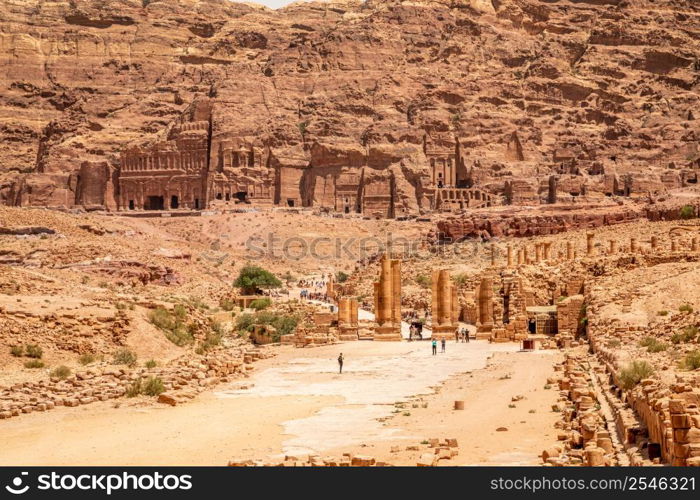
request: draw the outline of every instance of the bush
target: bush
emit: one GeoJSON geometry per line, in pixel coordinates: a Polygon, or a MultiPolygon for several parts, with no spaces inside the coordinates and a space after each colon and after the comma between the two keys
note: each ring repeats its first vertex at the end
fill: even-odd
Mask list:
{"type": "Polygon", "coordinates": [[[693,311],[693,307],[689,304],[684,304],[680,306],[679,307],[679,311],[685,313],[692,313],[693,311]]]}
{"type": "Polygon", "coordinates": [[[277,288],[282,285],[281,281],[269,271],[259,267],[250,265],[246,265],[240,272],[238,278],[234,281],[234,286],[239,288],[245,294],[251,295],[256,294],[259,290],[264,289],[277,288]]]}
{"type": "Polygon", "coordinates": [[[417,284],[421,286],[423,288],[427,288],[431,286],[432,282],[432,280],[430,276],[424,275],[418,275],[415,280],[417,284]]]}
{"type": "Polygon", "coordinates": [[[89,353],[86,353],[81,355],[78,359],[79,363],[82,365],[87,365],[93,363],[96,359],[94,355],[89,353]]]}
{"type": "Polygon", "coordinates": [[[700,350],[695,350],[688,353],[684,358],[681,363],[681,367],[690,370],[695,370],[700,368],[700,350]]]}
{"type": "Polygon", "coordinates": [[[665,351],[669,346],[665,343],[660,341],[654,337],[648,336],[643,339],[640,343],[640,346],[647,347],[647,351],[651,353],[655,353],[665,351]]]}
{"type": "Polygon", "coordinates": [[[25,355],[28,357],[32,358],[39,359],[43,357],[43,349],[35,344],[27,344],[25,347],[25,355]]]}
{"type": "Polygon", "coordinates": [[[64,365],[62,365],[57,367],[49,373],[52,378],[65,379],[71,374],[71,369],[64,365]]]}
{"type": "Polygon", "coordinates": [[[137,357],[135,353],[126,348],[120,348],[114,355],[114,364],[118,364],[132,366],[136,365],[137,357]]]}
{"type": "Polygon", "coordinates": [[[143,385],[142,390],[143,393],[149,396],[156,396],[160,394],[165,391],[164,385],[161,379],[157,377],[149,377],[143,385]]]}
{"type": "Polygon", "coordinates": [[[129,385],[126,392],[126,396],[130,398],[135,397],[139,395],[143,392],[142,381],[141,377],[129,385]]]}
{"type": "Polygon", "coordinates": [[[259,298],[261,299],[256,299],[250,302],[249,307],[257,311],[263,310],[271,305],[271,301],[270,298],[259,298]]]}
{"type": "Polygon", "coordinates": [[[145,364],[145,367],[149,369],[155,368],[157,366],[157,362],[155,360],[151,359],[152,360],[148,360],[145,364]]]}
{"type": "Polygon", "coordinates": [[[222,310],[227,311],[231,311],[234,309],[235,305],[234,301],[229,298],[222,298],[220,301],[220,306],[222,310]]]}
{"type": "Polygon", "coordinates": [[[633,361],[621,370],[618,375],[622,388],[627,390],[631,389],[641,382],[641,380],[648,378],[654,373],[653,367],[646,361],[633,361]]]}
{"type": "Polygon", "coordinates": [[[24,347],[20,345],[15,345],[10,348],[10,352],[12,356],[17,357],[21,357],[24,353],[24,347]]]}
{"type": "Polygon", "coordinates": [[[33,359],[24,363],[24,367],[34,369],[38,368],[42,368],[45,366],[43,362],[44,361],[42,361],[38,359],[33,359]]]}
{"type": "Polygon", "coordinates": [[[666,316],[670,313],[669,312],[668,310],[661,310],[657,312],[657,315],[662,316],[666,316]]]}
{"type": "Polygon", "coordinates": [[[342,271],[338,271],[335,275],[336,281],[338,283],[342,283],[346,282],[349,278],[348,274],[342,271]]]}
{"type": "Polygon", "coordinates": [[[247,313],[239,315],[236,319],[236,330],[240,332],[248,332],[252,330],[252,327],[255,323],[255,316],[252,314],[247,313]]]}
{"type": "Polygon", "coordinates": [[[694,217],[695,215],[695,211],[693,206],[689,205],[684,205],[680,210],[679,214],[681,219],[690,219],[694,217]]]}
{"type": "Polygon", "coordinates": [[[685,327],[682,332],[677,332],[672,335],[671,340],[673,344],[685,343],[692,342],[697,337],[698,331],[698,327],[691,325],[685,327]]]}
{"type": "Polygon", "coordinates": [[[621,341],[618,339],[610,339],[606,344],[607,347],[610,348],[617,348],[621,346],[621,341]]]}
{"type": "Polygon", "coordinates": [[[149,321],[155,326],[165,332],[166,338],[176,345],[183,346],[192,343],[194,338],[190,330],[184,322],[187,317],[187,310],[183,305],[179,304],[173,308],[172,312],[162,307],[159,307],[149,313],[149,321]]]}
{"type": "Polygon", "coordinates": [[[260,311],[254,314],[244,314],[238,317],[236,323],[236,328],[240,336],[245,332],[252,332],[255,325],[272,326],[276,331],[272,337],[273,342],[278,342],[281,336],[292,333],[299,323],[299,317],[292,315],[277,314],[270,311],[260,311]]]}
{"type": "Polygon", "coordinates": [[[190,329],[183,324],[179,324],[172,330],[166,331],[165,334],[166,338],[176,345],[181,347],[190,344],[194,341],[194,337],[190,329]]]}

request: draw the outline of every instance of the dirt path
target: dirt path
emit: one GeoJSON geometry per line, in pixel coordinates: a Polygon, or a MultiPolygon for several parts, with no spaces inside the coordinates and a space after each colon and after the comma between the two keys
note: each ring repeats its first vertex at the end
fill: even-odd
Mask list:
{"type": "Polygon", "coordinates": [[[547,413],[556,392],[542,389],[557,353],[516,353],[517,345],[480,342],[447,345],[447,353],[431,356],[429,342],[397,343],[353,342],[310,349],[279,348],[279,356],[259,362],[253,377],[198,397],[192,402],[173,408],[125,399],[119,409],[105,403],[32,414],[0,423],[3,445],[0,455],[0,465],[171,465],[221,465],[234,458],[274,458],[286,453],[318,453],[326,455],[348,451],[373,454],[393,463],[411,463],[414,457],[410,453],[392,454],[389,446],[415,444],[428,437],[457,437],[462,445],[470,441],[471,456],[460,456],[456,463],[532,463],[534,455],[553,439],[553,416],[547,413]],[[397,404],[409,407],[420,399],[429,407],[410,409],[410,416],[395,413],[397,404]],[[341,350],[347,359],[343,375],[338,375],[336,357],[341,350]],[[527,396],[515,409],[508,409],[510,398],[518,392],[527,396]],[[465,399],[465,412],[452,412],[453,399],[465,399]],[[508,426],[509,432],[495,433],[497,425],[508,426]],[[496,351],[495,365],[484,368],[496,351]],[[509,378],[502,378],[506,371],[513,373],[509,378]],[[472,376],[458,375],[471,370],[472,376]]]}

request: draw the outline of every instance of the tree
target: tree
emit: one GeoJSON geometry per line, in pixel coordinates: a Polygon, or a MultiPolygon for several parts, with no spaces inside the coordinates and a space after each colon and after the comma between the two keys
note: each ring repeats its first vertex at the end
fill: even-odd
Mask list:
{"type": "Polygon", "coordinates": [[[282,285],[281,281],[274,275],[270,272],[260,267],[250,265],[246,265],[240,272],[238,277],[234,283],[234,286],[240,288],[243,293],[249,295],[258,293],[262,289],[278,288],[282,285]]]}

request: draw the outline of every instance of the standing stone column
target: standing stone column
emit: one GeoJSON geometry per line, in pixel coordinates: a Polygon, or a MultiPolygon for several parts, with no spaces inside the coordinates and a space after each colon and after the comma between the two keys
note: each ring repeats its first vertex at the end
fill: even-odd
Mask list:
{"type": "Polygon", "coordinates": [[[477,323],[477,338],[484,339],[489,339],[494,325],[493,316],[493,279],[490,275],[486,275],[482,279],[476,293],[477,311],[478,316],[477,323]]]}
{"type": "Polygon", "coordinates": [[[390,259],[385,253],[380,262],[379,282],[375,282],[375,320],[376,324],[375,329],[374,340],[401,340],[401,287],[400,260],[390,259]]]}
{"type": "Polygon", "coordinates": [[[393,325],[399,329],[399,334],[400,336],[400,331],[402,319],[401,312],[401,261],[397,259],[391,260],[392,280],[392,295],[391,299],[392,305],[392,319],[393,325]]]}
{"type": "Polygon", "coordinates": [[[540,263],[542,258],[542,245],[538,243],[535,247],[535,263],[540,263]]]}
{"type": "Polygon", "coordinates": [[[587,233],[586,238],[587,238],[586,245],[587,253],[586,255],[590,257],[594,255],[594,234],[592,233],[587,233]]]}
{"type": "Polygon", "coordinates": [[[636,238],[632,237],[630,240],[630,252],[632,253],[636,253],[637,251],[637,242],[636,238]]]}
{"type": "Polygon", "coordinates": [[[507,265],[509,268],[513,266],[512,244],[511,246],[510,243],[507,247],[507,265]]]}
{"type": "Polygon", "coordinates": [[[609,239],[609,254],[613,255],[614,254],[617,252],[617,246],[616,241],[611,239],[610,241],[609,239]]]}
{"type": "Polygon", "coordinates": [[[543,244],[544,248],[544,257],[545,261],[549,261],[551,257],[551,247],[552,243],[551,242],[547,242],[543,244]]]}
{"type": "Polygon", "coordinates": [[[697,252],[698,250],[698,239],[697,237],[693,237],[691,243],[691,251],[693,252],[697,252]]]}
{"type": "Polygon", "coordinates": [[[432,319],[432,337],[436,339],[454,336],[455,321],[459,314],[459,307],[457,295],[457,287],[452,283],[448,269],[436,270],[432,273],[434,282],[432,302],[433,306],[432,319]]]}
{"type": "Polygon", "coordinates": [[[676,238],[671,237],[671,252],[676,252],[677,250],[677,242],[676,238]]]}
{"type": "Polygon", "coordinates": [[[651,248],[652,250],[656,250],[658,245],[658,240],[657,236],[651,236],[651,248]]]}
{"type": "Polygon", "coordinates": [[[569,241],[567,242],[566,251],[566,259],[568,260],[572,260],[573,258],[573,246],[571,242],[569,241]]]}
{"type": "Polygon", "coordinates": [[[495,267],[496,263],[496,248],[494,244],[491,244],[491,267],[495,267]]]}

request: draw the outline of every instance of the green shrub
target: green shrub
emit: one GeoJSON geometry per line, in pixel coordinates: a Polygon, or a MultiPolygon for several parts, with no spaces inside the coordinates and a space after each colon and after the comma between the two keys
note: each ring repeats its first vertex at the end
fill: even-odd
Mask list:
{"type": "Polygon", "coordinates": [[[672,344],[686,343],[694,341],[698,334],[698,327],[693,325],[689,325],[684,328],[682,332],[677,332],[672,335],[671,340],[672,344]]]}
{"type": "Polygon", "coordinates": [[[348,274],[342,271],[338,271],[335,275],[336,282],[338,283],[342,283],[346,282],[349,278],[348,274]]]}
{"type": "Polygon", "coordinates": [[[255,323],[255,315],[247,313],[239,315],[236,319],[236,330],[240,332],[247,332],[251,331],[253,326],[255,323]]]}
{"type": "Polygon", "coordinates": [[[38,359],[34,359],[27,361],[24,363],[24,367],[34,369],[38,368],[42,368],[45,366],[43,362],[44,361],[42,361],[38,359]]]}
{"type": "Polygon", "coordinates": [[[617,348],[621,346],[621,341],[618,339],[610,339],[606,344],[607,347],[610,348],[617,348]]]}
{"type": "Polygon", "coordinates": [[[128,306],[128,305],[123,302],[118,302],[115,304],[115,308],[118,310],[126,310],[128,306]]]}
{"type": "Polygon", "coordinates": [[[678,307],[680,312],[688,313],[692,313],[693,311],[693,307],[689,304],[684,304],[678,307]]]}
{"type": "Polygon", "coordinates": [[[241,289],[242,293],[250,295],[255,294],[260,290],[275,288],[281,287],[282,283],[275,275],[264,269],[256,266],[247,265],[241,269],[238,278],[234,281],[234,286],[241,289]]]}
{"type": "Polygon", "coordinates": [[[126,348],[121,348],[115,352],[114,357],[114,364],[118,364],[122,365],[133,366],[136,364],[137,358],[136,354],[132,351],[126,348]]]}
{"type": "Polygon", "coordinates": [[[128,386],[126,392],[126,396],[130,398],[135,397],[143,393],[143,387],[142,378],[137,379],[128,386]]]}
{"type": "Polygon", "coordinates": [[[415,280],[417,284],[423,288],[428,288],[432,285],[432,280],[430,276],[424,275],[422,274],[417,276],[415,280]]]}
{"type": "Polygon", "coordinates": [[[655,353],[660,352],[667,350],[668,346],[666,343],[662,342],[657,339],[650,336],[645,338],[640,342],[640,346],[647,347],[647,351],[651,353],[655,353]]]}
{"type": "Polygon", "coordinates": [[[70,376],[71,372],[70,368],[64,365],[62,365],[57,367],[49,373],[52,378],[65,379],[69,376],[70,376]]]}
{"type": "Polygon", "coordinates": [[[21,357],[24,353],[24,347],[20,345],[15,345],[10,348],[10,352],[12,356],[17,357],[21,357]]]}
{"type": "Polygon", "coordinates": [[[690,219],[694,217],[695,215],[695,211],[693,206],[689,205],[685,205],[680,209],[680,213],[679,214],[681,219],[690,219]]]}
{"type": "Polygon", "coordinates": [[[25,355],[28,357],[32,358],[39,359],[43,357],[43,352],[42,348],[35,344],[27,344],[25,347],[25,355]]]}
{"type": "Polygon", "coordinates": [[[234,301],[229,298],[222,298],[220,301],[220,306],[222,310],[227,311],[231,311],[234,309],[235,305],[234,301]]]}
{"type": "Polygon", "coordinates": [[[165,391],[164,385],[161,379],[157,377],[149,377],[145,382],[142,387],[142,392],[149,396],[156,396],[160,394],[165,391]]]}
{"type": "Polygon", "coordinates": [[[194,341],[194,337],[190,329],[183,324],[178,324],[175,328],[171,330],[165,331],[166,338],[176,345],[182,347],[186,345],[190,344],[194,341]]]}
{"type": "Polygon", "coordinates": [[[265,297],[265,298],[256,299],[250,302],[249,307],[254,310],[259,311],[265,309],[271,305],[271,301],[270,298],[265,297]]]}
{"type": "Polygon", "coordinates": [[[87,365],[93,363],[96,359],[94,355],[89,353],[86,353],[81,355],[78,359],[79,363],[82,365],[87,365]]]}
{"type": "Polygon", "coordinates": [[[621,370],[618,375],[622,388],[627,390],[631,389],[641,382],[641,380],[648,378],[654,373],[653,367],[646,361],[640,360],[642,361],[633,361],[621,370]]]}
{"type": "Polygon", "coordinates": [[[657,315],[662,316],[666,316],[670,313],[669,312],[668,310],[661,310],[657,312],[657,315]]]}
{"type": "Polygon", "coordinates": [[[145,362],[145,367],[149,369],[155,368],[157,366],[157,362],[154,360],[152,359],[145,362]]]}
{"type": "Polygon", "coordinates": [[[695,350],[688,353],[681,362],[681,367],[688,370],[697,370],[700,366],[700,350],[695,350]]]}
{"type": "Polygon", "coordinates": [[[149,312],[149,321],[158,328],[164,331],[166,338],[176,345],[180,346],[184,346],[193,342],[194,338],[191,331],[184,323],[187,317],[187,310],[183,305],[179,304],[173,308],[172,312],[162,307],[159,307],[149,312]]]}

